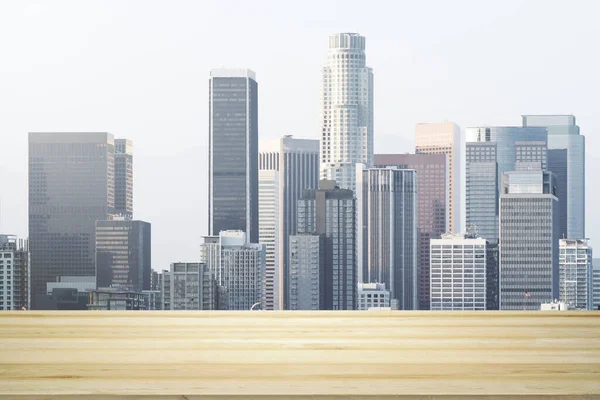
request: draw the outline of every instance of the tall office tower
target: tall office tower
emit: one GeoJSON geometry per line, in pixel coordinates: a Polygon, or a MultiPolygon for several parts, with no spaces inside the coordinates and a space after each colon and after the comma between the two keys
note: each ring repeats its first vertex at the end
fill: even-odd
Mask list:
{"type": "Polygon", "coordinates": [[[136,291],[151,290],[151,223],[135,220],[129,220],[121,216],[114,216],[112,219],[96,221],[96,273],[97,285],[100,289],[115,286],[129,287],[136,291]]]}
{"type": "Polygon", "coordinates": [[[258,88],[254,72],[246,69],[216,69],[211,71],[209,85],[209,235],[217,237],[222,230],[240,230],[245,231],[251,243],[258,243],[258,88]]]}
{"type": "Polygon", "coordinates": [[[593,259],[592,264],[593,262],[592,293],[592,309],[596,310],[600,310],[600,259],[593,259]]]}
{"type": "Polygon", "coordinates": [[[215,277],[206,264],[195,262],[178,262],[176,263],[171,263],[168,273],[169,277],[169,288],[168,293],[170,297],[169,302],[171,310],[218,310],[218,294],[217,283],[215,277]]]}
{"type": "Polygon", "coordinates": [[[491,246],[499,239],[498,224],[499,198],[502,186],[502,179],[503,173],[517,170],[517,163],[533,162],[541,164],[542,169],[547,169],[547,132],[544,128],[502,127],[475,127],[466,129],[466,224],[470,229],[476,228],[478,235],[490,241],[491,246]]]}
{"type": "Polygon", "coordinates": [[[548,169],[556,174],[559,184],[557,189],[560,201],[559,206],[561,210],[561,220],[566,219],[566,232],[564,237],[571,238],[585,238],[585,136],[580,134],[580,129],[576,122],[575,115],[522,115],[523,127],[545,127],[548,132],[548,169]]]}
{"type": "Polygon", "coordinates": [[[403,310],[418,310],[417,259],[417,176],[414,170],[397,169],[397,167],[360,169],[364,166],[360,163],[357,167],[357,201],[358,217],[357,260],[358,268],[362,273],[362,283],[384,283],[390,292],[391,298],[398,300],[398,309],[403,310]]]}
{"type": "Polygon", "coordinates": [[[355,190],[355,164],[362,163],[371,166],[374,151],[373,138],[373,70],[366,66],[365,37],[355,33],[340,33],[329,36],[328,64],[323,68],[323,78],[321,94],[322,113],[321,134],[321,179],[335,180],[341,188],[355,190]]]}
{"type": "Polygon", "coordinates": [[[487,241],[486,246],[486,306],[486,310],[499,310],[499,245],[497,240],[492,241],[487,241]]]}
{"type": "Polygon", "coordinates": [[[259,242],[265,246],[266,254],[266,299],[265,310],[284,309],[284,296],[283,289],[288,276],[287,260],[288,256],[289,236],[296,233],[296,222],[297,202],[305,189],[315,189],[318,185],[319,167],[319,140],[295,139],[289,134],[280,139],[261,142],[259,156],[259,242]]]}
{"type": "Polygon", "coordinates": [[[574,309],[583,310],[593,310],[593,278],[592,255],[592,249],[589,245],[587,239],[559,239],[559,300],[565,303],[574,309]]]}
{"type": "Polygon", "coordinates": [[[486,262],[486,240],[469,234],[444,234],[441,239],[432,239],[430,243],[431,253],[431,310],[485,310],[487,301],[486,262]]]}
{"type": "Polygon", "coordinates": [[[392,166],[402,169],[415,169],[417,177],[417,245],[418,249],[417,260],[418,289],[419,297],[419,309],[424,310],[429,309],[430,277],[429,273],[430,259],[430,239],[439,237],[448,230],[447,224],[449,211],[447,205],[448,201],[447,197],[449,181],[449,167],[447,161],[448,156],[444,154],[374,154],[374,167],[381,168],[392,166]]]}
{"type": "Polygon", "coordinates": [[[115,139],[115,159],[114,163],[115,191],[115,204],[114,213],[124,216],[130,219],[133,217],[133,150],[132,141],[125,139],[115,139]]]}
{"type": "Polygon", "coordinates": [[[249,310],[258,303],[264,304],[263,292],[265,271],[265,261],[263,245],[254,243],[248,243],[246,234],[242,231],[222,231],[219,236],[204,236],[204,242],[201,246],[201,262],[205,263],[217,281],[217,285],[221,287],[226,293],[226,299],[229,310],[249,310]]]}
{"type": "Polygon", "coordinates": [[[445,122],[443,123],[423,123],[417,124],[415,132],[415,152],[418,154],[446,154],[448,159],[448,169],[449,177],[447,202],[448,214],[448,220],[447,225],[450,232],[461,232],[462,187],[462,173],[461,161],[463,157],[462,152],[463,148],[460,129],[458,125],[452,122],[445,122]]]}
{"type": "Polygon", "coordinates": [[[288,310],[321,310],[325,309],[326,286],[327,281],[326,277],[325,258],[325,235],[309,234],[299,234],[289,236],[290,246],[289,275],[290,284],[289,303],[288,310]]]}
{"type": "Polygon", "coordinates": [[[31,289],[33,308],[36,308],[36,295],[46,296],[46,282],[54,282],[58,276],[95,276],[95,221],[106,220],[114,210],[114,139],[110,133],[29,133],[29,241],[31,260],[31,289]]]}
{"type": "Polygon", "coordinates": [[[541,303],[550,302],[559,296],[559,265],[558,261],[559,217],[558,199],[556,195],[556,177],[552,172],[531,170],[508,172],[504,174],[503,189],[500,199],[500,237],[499,252],[500,310],[539,310],[541,303]]]}
{"type": "Polygon", "coordinates": [[[297,227],[297,234],[325,234],[325,269],[324,273],[325,287],[325,299],[324,310],[352,310],[356,308],[357,273],[356,250],[356,206],[353,192],[348,189],[339,189],[333,180],[320,180],[318,189],[310,189],[305,191],[302,197],[298,202],[297,227]]]}
{"type": "Polygon", "coordinates": [[[30,270],[28,244],[26,240],[18,240],[15,235],[8,235],[0,234],[0,310],[19,310],[23,308],[30,309],[30,270]]]}

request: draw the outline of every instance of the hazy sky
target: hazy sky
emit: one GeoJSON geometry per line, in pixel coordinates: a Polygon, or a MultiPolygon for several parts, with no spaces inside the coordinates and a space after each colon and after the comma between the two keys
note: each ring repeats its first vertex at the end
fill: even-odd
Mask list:
{"type": "Polygon", "coordinates": [[[207,233],[208,78],[211,67],[245,67],[255,70],[259,87],[259,133],[261,140],[292,133],[298,137],[319,138],[319,97],[321,70],[326,61],[328,34],[343,31],[358,32],[367,37],[367,64],[374,69],[375,95],[375,152],[412,152],[415,123],[453,120],[463,127],[478,125],[521,125],[520,114],[574,113],[587,141],[587,236],[600,237],[600,213],[593,203],[600,193],[594,173],[600,169],[600,51],[600,1],[294,1],[38,1],[0,1],[0,162],[1,232],[27,237],[27,131],[107,131],[134,142],[134,216],[152,223],[153,269],[168,268],[169,262],[198,260],[201,237],[207,233]]]}

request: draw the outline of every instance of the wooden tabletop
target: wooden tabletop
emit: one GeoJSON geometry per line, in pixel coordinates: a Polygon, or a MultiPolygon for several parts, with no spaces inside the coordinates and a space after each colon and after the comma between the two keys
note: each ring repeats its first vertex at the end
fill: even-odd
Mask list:
{"type": "Polygon", "coordinates": [[[562,398],[600,398],[600,312],[412,312],[390,311],[348,312],[239,312],[115,311],[51,312],[0,312],[0,399],[134,399],[287,399],[293,394],[295,400],[326,398],[330,399],[467,398],[548,398],[552,395],[562,398]]]}

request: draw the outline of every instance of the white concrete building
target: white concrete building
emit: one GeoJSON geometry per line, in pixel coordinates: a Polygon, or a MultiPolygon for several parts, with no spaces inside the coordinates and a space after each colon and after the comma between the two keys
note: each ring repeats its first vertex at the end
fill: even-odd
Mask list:
{"type": "Polygon", "coordinates": [[[328,64],[323,68],[323,78],[321,96],[322,109],[321,150],[321,179],[333,180],[337,182],[340,188],[355,190],[355,163],[365,163],[368,167],[372,165],[374,148],[373,141],[373,70],[366,66],[365,38],[356,33],[339,33],[329,36],[328,64]]]}
{"type": "Polygon", "coordinates": [[[265,262],[263,245],[255,243],[249,243],[245,232],[240,230],[233,230],[229,231],[221,231],[219,236],[204,236],[204,242],[201,246],[201,253],[200,262],[205,263],[209,270],[216,278],[217,284],[226,294],[226,300],[229,310],[249,310],[256,303],[264,304],[263,290],[265,271],[265,262]]]}
{"type": "Polygon", "coordinates": [[[559,239],[559,300],[567,304],[574,309],[585,310],[593,310],[593,278],[592,255],[592,248],[588,244],[587,239],[559,239]]]}
{"type": "Polygon", "coordinates": [[[358,283],[358,310],[362,310],[365,311],[374,308],[391,308],[390,293],[388,289],[387,291],[384,283],[358,283]]]}
{"type": "Polygon", "coordinates": [[[0,310],[19,310],[24,307],[29,310],[31,304],[30,293],[30,271],[29,252],[27,248],[27,242],[22,240],[18,240],[15,235],[0,235],[0,310]]]}
{"type": "Polygon", "coordinates": [[[486,310],[486,240],[482,238],[476,238],[461,234],[444,234],[441,239],[431,239],[430,244],[431,256],[430,291],[430,310],[486,310]]]}

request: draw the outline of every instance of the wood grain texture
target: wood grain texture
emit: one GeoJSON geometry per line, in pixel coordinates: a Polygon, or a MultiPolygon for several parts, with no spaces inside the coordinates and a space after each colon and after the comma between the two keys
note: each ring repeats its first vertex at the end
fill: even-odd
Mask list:
{"type": "Polygon", "coordinates": [[[600,312],[594,312],[320,312],[27,312],[0,312],[0,398],[5,399],[171,399],[289,399],[357,399],[440,398],[448,399],[481,398],[600,398],[600,312]]]}

